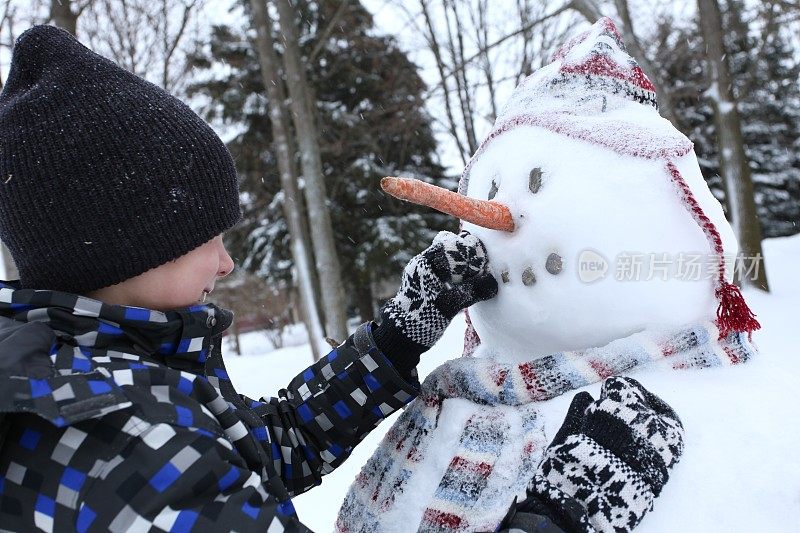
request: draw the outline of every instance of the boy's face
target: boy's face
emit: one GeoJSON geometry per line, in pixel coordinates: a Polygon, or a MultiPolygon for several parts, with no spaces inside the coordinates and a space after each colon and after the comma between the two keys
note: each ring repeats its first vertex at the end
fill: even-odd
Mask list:
{"type": "Polygon", "coordinates": [[[103,288],[88,294],[89,297],[113,304],[141,307],[163,311],[193,305],[202,300],[204,290],[209,292],[213,290],[216,279],[223,277],[230,273],[234,267],[233,261],[225,248],[221,234],[175,260],[166,263],[116,285],[103,288]]]}

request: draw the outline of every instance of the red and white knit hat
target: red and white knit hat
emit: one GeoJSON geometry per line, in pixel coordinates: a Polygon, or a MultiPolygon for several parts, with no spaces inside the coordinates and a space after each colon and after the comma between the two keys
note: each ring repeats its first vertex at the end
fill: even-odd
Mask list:
{"type": "MultiPolygon", "coordinates": [[[[737,287],[727,280],[722,237],[713,222],[706,214],[673,161],[692,151],[693,143],[659,115],[655,87],[627,51],[614,23],[608,18],[602,18],[587,31],[571,39],[556,52],[551,62],[529,76],[515,89],[506,105],[498,116],[494,126],[463,171],[459,185],[459,193],[466,194],[473,165],[496,138],[518,126],[529,125],[547,129],[556,133],[604,147],[623,155],[663,161],[665,179],[670,179],[685,207],[703,231],[718,263],[714,289],[718,304],[716,319],[721,339],[732,332],[746,332],[750,334],[761,327],[737,287]]],[[[471,354],[480,339],[471,324],[467,313],[468,328],[465,337],[465,355],[471,354]]]]}

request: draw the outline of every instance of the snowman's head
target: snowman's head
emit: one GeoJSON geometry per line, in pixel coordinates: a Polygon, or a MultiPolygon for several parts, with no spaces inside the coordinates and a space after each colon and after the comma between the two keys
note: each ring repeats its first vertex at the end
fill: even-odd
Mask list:
{"type": "MultiPolygon", "coordinates": [[[[491,199],[508,207],[516,224],[513,233],[489,229],[465,222],[462,227],[480,237],[486,246],[492,271],[499,283],[498,297],[470,307],[470,318],[484,348],[503,358],[526,359],[554,352],[599,346],[654,325],[680,325],[714,319],[718,303],[714,293],[714,259],[706,235],[687,211],[666,171],[664,161],[628,156],[536,126],[521,125],[496,138],[471,167],[466,195],[480,199],[491,199]]],[[[706,187],[693,152],[673,160],[701,207],[718,228],[726,253],[735,253],[738,246],[718,202],[706,187]]]]}
{"type": "Polygon", "coordinates": [[[463,228],[481,237],[487,248],[492,270],[499,283],[499,296],[470,308],[471,321],[484,349],[504,358],[525,359],[554,352],[599,346],[649,327],[679,326],[715,318],[719,302],[715,288],[730,280],[732,268],[719,269],[723,256],[732,258],[738,250],[734,234],[702,176],[690,141],[658,114],[655,88],[627,52],[611,20],[601,19],[588,31],[563,45],[551,63],[531,75],[517,87],[488,136],[465,169],[459,188],[461,194],[506,205],[514,221],[514,231],[497,231],[463,221],[463,228]]]}

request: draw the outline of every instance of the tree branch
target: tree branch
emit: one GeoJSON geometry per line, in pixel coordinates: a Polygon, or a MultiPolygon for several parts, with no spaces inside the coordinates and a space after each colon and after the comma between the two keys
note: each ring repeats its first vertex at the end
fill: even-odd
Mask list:
{"type": "MultiPolygon", "coordinates": [[[[537,25],[543,22],[559,15],[572,8],[570,2],[551,13],[529,22],[518,29],[494,41],[470,56],[448,71],[444,71],[441,76],[443,81],[447,78],[462,70],[469,64],[483,54],[511,39],[531,29],[537,25]]],[[[431,88],[426,95],[426,99],[430,94],[443,87],[443,82],[431,88]]]]}
{"type": "Polygon", "coordinates": [[[629,7],[627,0],[614,0],[623,26],[623,37],[629,49],[642,66],[647,75],[651,78],[655,85],[659,106],[659,110],[664,117],[674,124],[678,123],[674,114],[671,96],[665,86],[659,72],[646,55],[635,33],[629,7]]]}
{"type": "Polygon", "coordinates": [[[341,0],[333,16],[324,29],[319,35],[317,42],[308,57],[308,63],[313,63],[324,48],[331,34],[348,6],[348,0],[341,0]]]}

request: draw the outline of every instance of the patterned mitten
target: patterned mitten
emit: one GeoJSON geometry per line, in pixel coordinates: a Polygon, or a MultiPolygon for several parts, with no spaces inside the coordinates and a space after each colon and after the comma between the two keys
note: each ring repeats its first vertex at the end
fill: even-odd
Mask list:
{"type": "Polygon", "coordinates": [[[398,293],[384,305],[381,311],[381,324],[372,331],[376,344],[401,372],[407,372],[418,364],[420,354],[435,344],[455,315],[463,309],[479,301],[494,297],[498,289],[497,280],[489,273],[487,254],[484,246],[478,238],[464,231],[459,235],[443,230],[435,238],[431,246],[412,259],[405,268],[398,293]]]}
{"type": "Polygon", "coordinates": [[[564,424],[546,451],[542,462],[529,487],[527,499],[513,507],[502,527],[527,531],[623,532],[632,530],[652,507],[668,478],[669,470],[677,461],[683,450],[683,427],[675,412],[662,400],[648,391],[635,379],[616,377],[607,380],[602,387],[600,399],[595,402],[587,392],[578,393],[573,400],[564,424]]]}

